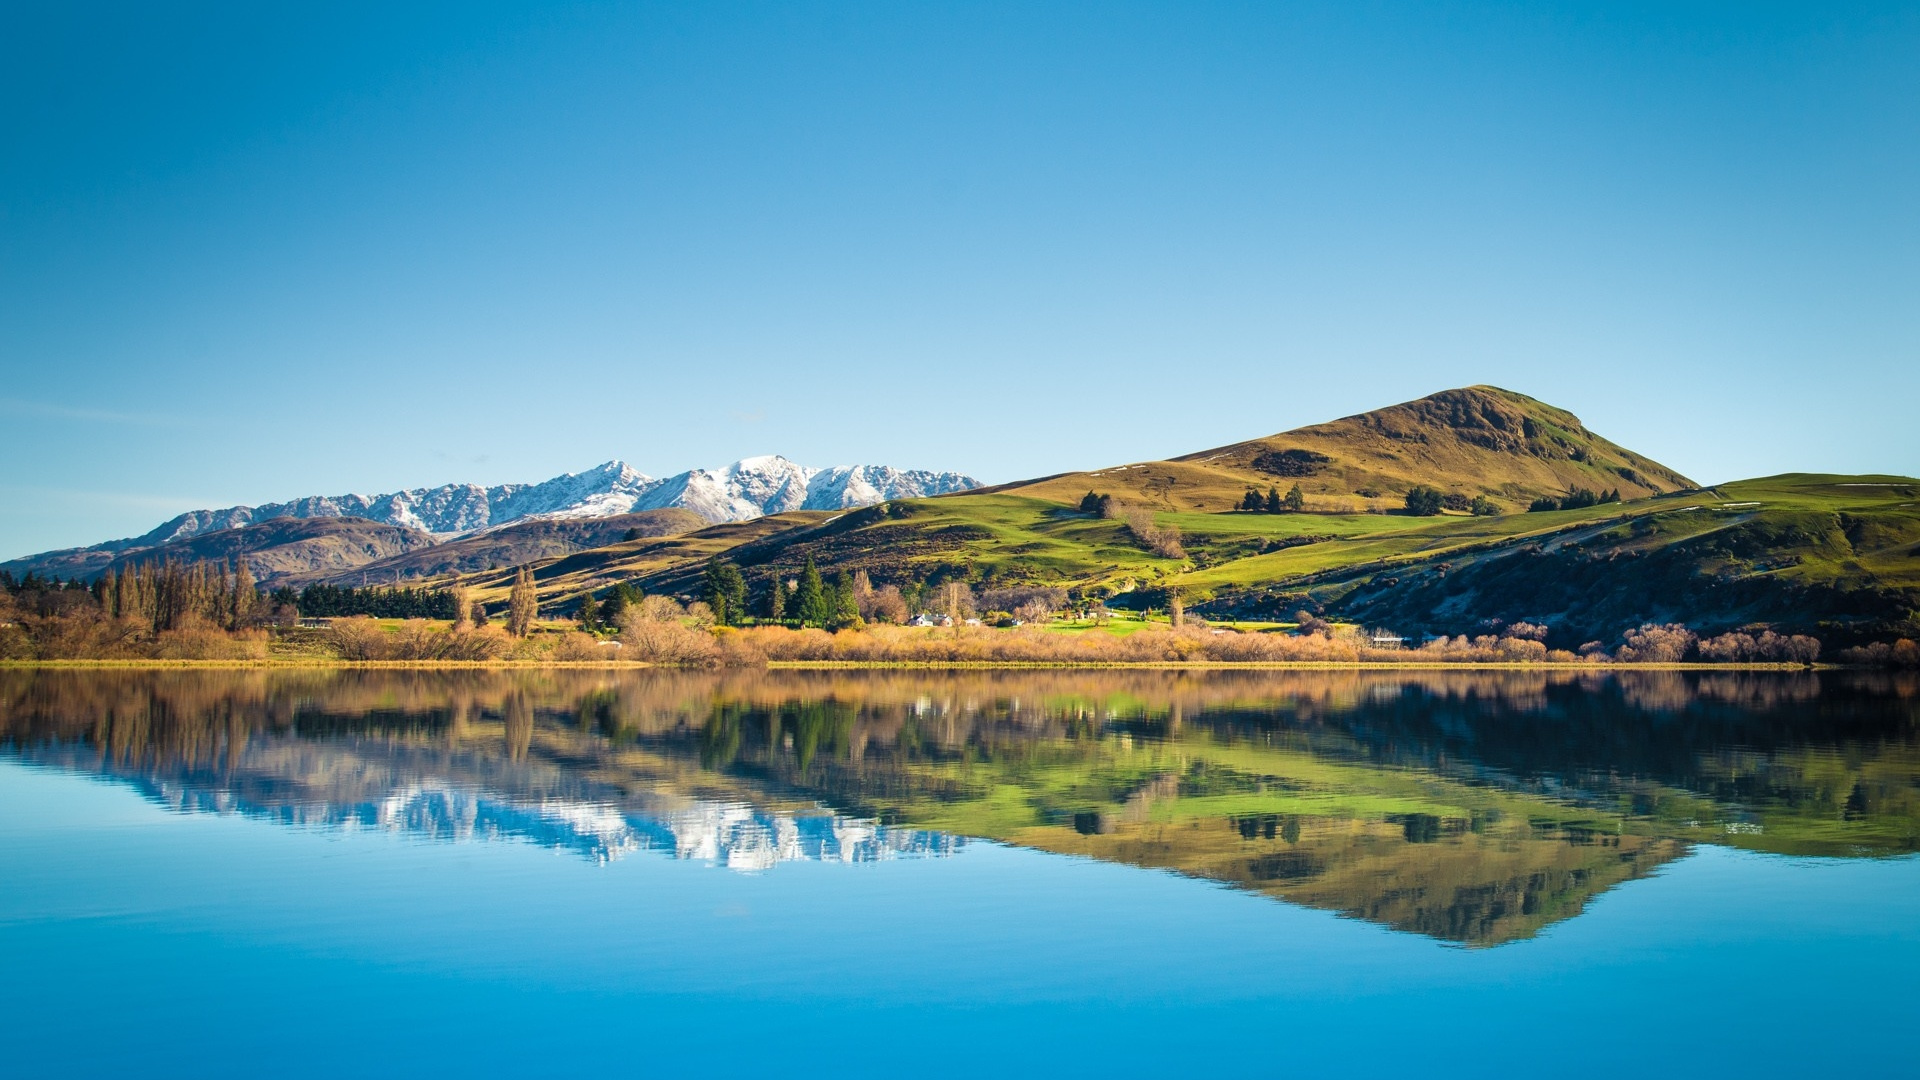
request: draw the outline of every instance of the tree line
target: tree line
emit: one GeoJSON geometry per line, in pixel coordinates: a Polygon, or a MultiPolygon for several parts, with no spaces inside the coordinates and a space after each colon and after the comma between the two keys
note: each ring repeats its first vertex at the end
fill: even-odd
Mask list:
{"type": "Polygon", "coordinates": [[[1529,512],[1546,512],[1576,509],[1621,502],[1621,494],[1617,488],[1599,494],[1590,489],[1575,487],[1562,497],[1543,497],[1533,500],[1529,507],[1529,512]]]}
{"type": "MultiPolygon", "coordinates": [[[[1297,512],[1304,509],[1304,494],[1298,483],[1294,483],[1284,496],[1279,493],[1276,487],[1270,486],[1264,497],[1254,486],[1249,486],[1238,508],[1243,511],[1272,513],[1297,512]]],[[[1082,508],[1086,510],[1086,502],[1083,498],[1082,508]]]]}
{"type": "Polygon", "coordinates": [[[301,616],[321,618],[361,616],[397,619],[417,618],[459,620],[461,616],[455,594],[450,590],[409,587],[346,587],[314,583],[297,592],[287,587],[273,593],[274,600],[296,607],[301,616]]]}

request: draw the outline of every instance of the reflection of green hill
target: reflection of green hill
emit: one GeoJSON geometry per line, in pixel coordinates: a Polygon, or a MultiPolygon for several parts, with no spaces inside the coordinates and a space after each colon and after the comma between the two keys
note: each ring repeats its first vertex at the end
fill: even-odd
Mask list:
{"type": "Polygon", "coordinates": [[[857,816],[1186,874],[1452,941],[1485,945],[1523,938],[1579,912],[1589,898],[1706,842],[1788,854],[1889,855],[1920,850],[1920,688],[1911,680],[1795,675],[1461,673],[1000,673],[226,672],[35,672],[0,670],[0,741],[21,754],[47,744],[87,747],[102,768],[269,799],[276,790],[326,800],[358,783],[354,769],[406,767],[437,781],[532,798],[560,797],[656,807],[692,797],[790,809],[818,802],[857,816]],[[252,756],[246,777],[235,771],[243,749],[268,735],[314,750],[252,756]]]}

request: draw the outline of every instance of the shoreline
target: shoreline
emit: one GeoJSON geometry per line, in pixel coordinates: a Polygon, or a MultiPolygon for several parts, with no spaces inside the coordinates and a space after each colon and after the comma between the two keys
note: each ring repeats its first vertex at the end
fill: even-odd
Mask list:
{"type": "Polygon", "coordinates": [[[602,670],[615,671],[810,670],[930,671],[989,670],[1356,671],[1531,671],[1554,672],[1605,671],[1743,671],[1800,672],[1883,669],[1846,664],[1746,663],[1499,662],[1477,661],[1154,661],[1150,662],[904,661],[793,660],[730,668],[657,664],[645,661],[445,660],[347,660],[270,658],[225,660],[96,659],[0,660],[0,670],[447,670],[602,670]]]}

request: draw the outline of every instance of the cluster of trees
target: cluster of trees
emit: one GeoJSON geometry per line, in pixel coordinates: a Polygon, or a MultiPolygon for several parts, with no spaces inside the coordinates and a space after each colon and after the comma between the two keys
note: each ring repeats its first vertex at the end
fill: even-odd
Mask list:
{"type": "Polygon", "coordinates": [[[1429,485],[1414,485],[1405,496],[1405,508],[1408,514],[1419,516],[1435,516],[1446,510],[1468,512],[1476,516],[1495,516],[1501,512],[1499,505],[1483,494],[1471,497],[1459,492],[1443,492],[1429,485]]]}
{"type": "Polygon", "coordinates": [[[1089,491],[1079,504],[1082,512],[1096,513],[1104,519],[1117,519],[1123,521],[1129,533],[1148,551],[1163,558],[1183,559],[1186,555],[1178,528],[1169,524],[1157,524],[1148,508],[1129,505],[1108,494],[1099,494],[1089,491]]]}
{"type": "Polygon", "coordinates": [[[1619,503],[1622,498],[1617,488],[1599,494],[1589,489],[1576,487],[1571,490],[1563,497],[1543,497],[1533,500],[1529,507],[1529,512],[1544,512],[1584,508],[1602,504],[1619,503]]]}
{"type": "Polygon", "coordinates": [[[1740,632],[1735,632],[1698,640],[1696,648],[1700,659],[1712,662],[1777,662],[1812,663],[1820,654],[1820,642],[1810,636],[1777,634],[1769,629],[1756,635],[1740,632]]]}
{"type": "Polygon", "coordinates": [[[167,562],[113,569],[91,583],[0,574],[0,657],[26,659],[250,656],[263,650],[264,635],[253,627],[277,617],[273,603],[262,599],[247,568],[219,563],[184,564],[167,562]]]}
{"type": "Polygon", "coordinates": [[[1909,638],[1901,638],[1891,642],[1876,642],[1843,650],[1839,658],[1845,662],[1887,667],[1920,667],[1920,644],[1909,638]]]}
{"type": "Polygon", "coordinates": [[[322,618],[361,616],[395,619],[425,618],[460,621],[465,613],[459,611],[455,591],[408,587],[350,587],[316,584],[310,585],[296,593],[289,589],[276,591],[275,597],[283,602],[290,603],[304,616],[322,618]]]}
{"type": "Polygon", "coordinates": [[[204,562],[185,565],[167,562],[110,570],[94,583],[92,591],[107,618],[132,619],[150,627],[153,633],[182,629],[196,623],[231,630],[250,624],[261,600],[250,571],[243,562],[236,567],[204,562]]]}
{"type": "Polygon", "coordinates": [[[830,586],[822,577],[813,558],[809,555],[798,577],[786,580],[777,574],[769,583],[764,602],[765,616],[770,621],[834,630],[857,625],[861,620],[859,595],[853,575],[843,570],[830,586]]]}
{"type": "MultiPolygon", "coordinates": [[[[1781,635],[1768,630],[1756,635],[1736,632],[1703,639],[1683,624],[1649,624],[1625,632],[1621,645],[1612,651],[1611,658],[1616,661],[1630,663],[1677,663],[1692,659],[1710,662],[1755,662],[1812,663],[1819,658],[1822,646],[1818,639],[1802,635],[1781,635]]],[[[1607,652],[1601,642],[1590,642],[1580,648],[1580,655],[1597,659],[1607,658],[1607,652]]]]}
{"type": "Polygon", "coordinates": [[[1247,511],[1273,513],[1296,512],[1304,510],[1304,493],[1296,482],[1283,497],[1276,488],[1271,486],[1265,496],[1261,495],[1255,487],[1249,486],[1238,509],[1247,511]]]}
{"type": "Polygon", "coordinates": [[[575,616],[583,629],[593,632],[617,629],[624,624],[629,611],[637,609],[645,598],[645,592],[638,586],[629,582],[622,582],[610,587],[604,600],[598,599],[590,592],[583,595],[577,606],[575,616]]]}
{"type": "Polygon", "coordinates": [[[42,579],[31,573],[19,579],[0,571],[0,588],[17,608],[38,615],[54,616],[88,609],[101,617],[138,624],[154,634],[198,624],[231,630],[247,626],[269,612],[246,565],[202,562],[183,564],[169,561],[109,570],[92,583],[53,577],[42,579]]]}

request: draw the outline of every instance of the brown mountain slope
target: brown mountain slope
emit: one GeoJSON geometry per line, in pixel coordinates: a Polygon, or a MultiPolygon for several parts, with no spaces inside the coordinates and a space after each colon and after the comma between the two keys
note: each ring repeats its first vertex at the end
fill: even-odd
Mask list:
{"type": "MultiPolygon", "coordinates": [[[[639,539],[576,552],[537,564],[534,575],[543,604],[570,602],[581,594],[628,580],[650,581],[653,592],[662,588],[656,575],[679,571],[684,578],[717,554],[736,556],[757,543],[789,533],[800,534],[813,527],[845,515],[834,511],[792,511],[739,522],[723,523],[673,535],[639,539]]],[[[489,603],[505,599],[513,582],[513,570],[503,569],[467,580],[475,598],[489,603]]],[[[675,590],[693,587],[677,579],[675,590]]]]}
{"type": "Polygon", "coordinates": [[[280,518],[255,525],[221,531],[124,553],[102,570],[159,562],[244,561],[257,581],[278,583],[294,575],[355,570],[374,561],[435,545],[431,533],[354,517],[303,518],[280,518]]]}
{"type": "Polygon", "coordinates": [[[695,513],[677,507],[597,518],[528,520],[385,558],[344,571],[324,568],[290,579],[289,584],[320,582],[357,585],[363,577],[375,584],[393,584],[457,574],[468,574],[564,556],[581,550],[622,544],[631,533],[635,541],[671,536],[706,527],[707,522],[695,513]]]}
{"type": "Polygon", "coordinates": [[[1410,487],[1423,484],[1470,497],[1484,494],[1510,509],[1523,509],[1532,499],[1581,487],[1599,491],[1618,489],[1628,499],[1694,487],[1693,482],[1675,471],[1589,432],[1575,415],[1520,394],[1488,385],[1451,390],[1363,414],[1172,459],[1056,476],[988,489],[1073,504],[1089,489],[1168,510],[1225,511],[1235,507],[1248,487],[1285,491],[1297,482],[1308,499],[1308,508],[1332,512],[1387,508],[1398,504],[1410,487]]]}

